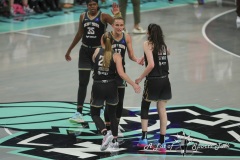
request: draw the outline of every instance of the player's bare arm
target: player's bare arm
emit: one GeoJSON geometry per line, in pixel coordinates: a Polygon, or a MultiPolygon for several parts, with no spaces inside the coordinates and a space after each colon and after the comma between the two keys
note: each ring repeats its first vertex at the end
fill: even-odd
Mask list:
{"type": "Polygon", "coordinates": [[[96,49],[92,57],[92,60],[95,64],[95,59],[99,52],[100,48],[96,48],[96,49]]]}
{"type": "Polygon", "coordinates": [[[145,77],[149,74],[154,67],[155,64],[154,63],[152,52],[152,44],[151,44],[147,41],[145,41],[143,46],[144,50],[144,52],[147,58],[148,64],[144,71],[143,72],[135,81],[135,83],[139,84],[142,80],[145,77]]]}
{"type": "Polygon", "coordinates": [[[65,58],[67,61],[71,61],[71,57],[70,54],[72,50],[81,39],[83,34],[82,19],[83,21],[84,14],[81,14],[80,17],[78,30],[69,48],[68,49],[66,55],[65,53],[65,58]]]}
{"type": "Polygon", "coordinates": [[[124,72],[122,64],[122,58],[120,54],[115,53],[113,56],[114,60],[114,61],[116,64],[117,71],[121,78],[125,80],[126,82],[132,86],[136,93],[140,93],[141,89],[139,85],[133,82],[128,75],[124,72]]]}
{"type": "Polygon", "coordinates": [[[139,58],[136,57],[133,51],[132,44],[132,40],[130,35],[129,34],[125,34],[127,45],[127,49],[129,58],[133,61],[137,62],[138,64],[143,65],[144,64],[144,60],[143,57],[139,58]]]}

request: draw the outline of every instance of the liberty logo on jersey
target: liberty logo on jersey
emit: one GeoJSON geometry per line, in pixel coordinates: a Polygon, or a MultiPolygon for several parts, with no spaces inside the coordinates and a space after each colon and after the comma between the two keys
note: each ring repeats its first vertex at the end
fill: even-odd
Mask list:
{"type": "MultiPolygon", "coordinates": [[[[108,157],[114,155],[108,151],[100,152],[100,145],[103,137],[98,134],[97,130],[89,114],[89,104],[85,104],[84,111],[85,114],[84,119],[87,123],[79,124],[69,123],[68,119],[75,110],[76,103],[66,102],[23,102],[19,103],[10,103],[0,104],[0,134],[1,132],[0,142],[1,148],[14,150],[10,153],[1,151],[1,157],[8,156],[12,156],[16,159],[21,159],[23,156],[44,159],[82,159],[98,159],[108,157]]],[[[225,108],[216,110],[212,110],[202,106],[196,105],[184,105],[182,106],[171,106],[167,107],[168,119],[168,125],[166,141],[167,143],[167,155],[177,155],[182,156],[182,154],[196,156],[212,156],[236,157],[240,158],[240,130],[239,126],[240,120],[240,111],[235,109],[225,108]]],[[[132,109],[130,110],[124,109],[122,118],[120,124],[124,130],[124,137],[119,139],[121,144],[117,155],[125,154],[138,155],[141,153],[151,153],[137,149],[136,145],[141,135],[140,113],[139,109],[132,109]]],[[[149,121],[148,138],[149,144],[159,138],[159,127],[160,123],[158,119],[158,114],[156,108],[150,108],[149,121]]],[[[159,155],[155,152],[151,152],[152,156],[159,155]]]]}

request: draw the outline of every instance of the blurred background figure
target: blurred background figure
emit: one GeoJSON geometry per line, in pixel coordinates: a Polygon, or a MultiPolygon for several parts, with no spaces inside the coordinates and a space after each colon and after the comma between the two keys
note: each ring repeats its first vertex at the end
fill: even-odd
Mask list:
{"type": "Polygon", "coordinates": [[[37,13],[49,12],[48,11],[48,6],[46,4],[45,0],[30,0],[29,4],[32,9],[37,13]]]}
{"type": "Polygon", "coordinates": [[[53,11],[62,11],[62,8],[60,6],[60,0],[45,0],[47,5],[48,5],[50,10],[53,11]]]}
{"type": "Polygon", "coordinates": [[[204,0],[198,0],[198,4],[201,5],[205,4],[204,3],[204,0]]]}
{"type": "MultiPolygon", "coordinates": [[[[72,8],[74,5],[74,0],[60,0],[60,4],[61,3],[63,8],[72,8]]],[[[85,0],[83,0],[78,0],[80,1],[75,1],[78,2],[81,6],[84,1],[85,0]]]]}
{"type": "Polygon", "coordinates": [[[236,10],[237,14],[236,25],[237,23],[237,28],[240,28],[240,0],[236,0],[236,4],[237,6],[236,10]]]}
{"type": "MultiPolygon", "coordinates": [[[[131,0],[131,2],[133,6],[134,23],[133,31],[131,32],[136,33],[146,33],[146,29],[145,31],[142,27],[140,27],[139,23],[140,25],[140,0],[131,0]]],[[[126,25],[126,11],[128,0],[118,0],[121,13],[123,18],[125,22],[126,25]]],[[[126,32],[126,27],[125,30],[126,32]]]]}
{"type": "Polygon", "coordinates": [[[60,0],[30,0],[30,2],[29,3],[31,8],[33,8],[33,10],[37,13],[49,12],[49,10],[52,11],[60,11],[63,9],[60,6],[60,0]]]}
{"type": "Polygon", "coordinates": [[[19,2],[15,2],[14,0],[10,0],[9,3],[10,13],[12,16],[16,16],[16,14],[27,14],[34,13],[33,9],[30,8],[28,4],[28,0],[23,0],[19,2]]]}

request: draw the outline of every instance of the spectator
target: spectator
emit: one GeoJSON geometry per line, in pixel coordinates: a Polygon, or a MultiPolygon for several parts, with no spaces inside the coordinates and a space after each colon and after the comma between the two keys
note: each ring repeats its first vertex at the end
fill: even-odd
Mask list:
{"type": "Polygon", "coordinates": [[[19,9],[22,7],[18,4],[14,4],[14,0],[10,0],[10,4],[9,2],[10,8],[10,14],[13,16],[15,16],[17,13],[24,14],[34,13],[33,9],[30,8],[28,4],[28,0],[24,0],[22,1],[23,9],[24,10],[19,9]]]}
{"type": "MultiPolygon", "coordinates": [[[[131,1],[133,5],[134,22],[133,31],[131,32],[136,33],[146,33],[146,29],[145,31],[142,27],[140,27],[139,23],[140,25],[140,0],[131,0],[131,1]]],[[[128,0],[118,0],[121,13],[123,18],[125,22],[126,25],[126,12],[127,4],[128,0]]],[[[126,32],[126,29],[125,30],[126,32]]]]}
{"type": "Polygon", "coordinates": [[[240,28],[240,0],[236,0],[236,4],[237,6],[236,10],[237,14],[236,25],[237,23],[237,28],[240,28]]]}

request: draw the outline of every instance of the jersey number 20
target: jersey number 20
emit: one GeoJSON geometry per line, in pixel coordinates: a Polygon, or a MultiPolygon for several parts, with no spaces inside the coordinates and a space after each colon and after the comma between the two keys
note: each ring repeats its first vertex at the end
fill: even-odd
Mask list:
{"type": "Polygon", "coordinates": [[[103,57],[105,56],[100,55],[99,58],[98,66],[103,66],[103,57]]]}

